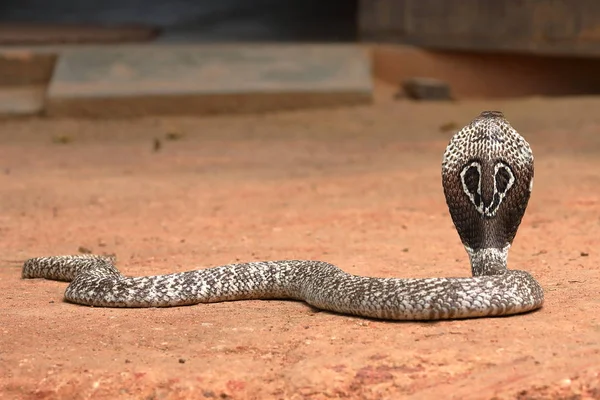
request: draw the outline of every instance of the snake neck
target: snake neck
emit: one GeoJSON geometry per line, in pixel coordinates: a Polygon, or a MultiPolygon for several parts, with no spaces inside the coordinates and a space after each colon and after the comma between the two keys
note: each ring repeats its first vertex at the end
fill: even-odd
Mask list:
{"type": "Polygon", "coordinates": [[[500,249],[496,248],[487,248],[473,249],[467,246],[465,248],[469,256],[471,265],[472,275],[474,276],[501,275],[507,271],[507,264],[508,252],[510,248],[510,244],[507,244],[505,247],[500,249]]]}

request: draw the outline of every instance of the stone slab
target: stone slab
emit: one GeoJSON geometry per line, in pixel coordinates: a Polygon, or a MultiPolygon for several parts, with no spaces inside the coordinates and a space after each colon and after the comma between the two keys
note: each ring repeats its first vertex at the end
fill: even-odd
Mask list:
{"type": "Polygon", "coordinates": [[[369,50],[361,46],[347,45],[155,45],[130,45],[66,50],[61,53],[48,91],[46,112],[50,115],[102,117],[115,116],[133,116],[155,114],[199,114],[261,112],[288,109],[363,104],[372,101],[371,60],[369,50]]]}

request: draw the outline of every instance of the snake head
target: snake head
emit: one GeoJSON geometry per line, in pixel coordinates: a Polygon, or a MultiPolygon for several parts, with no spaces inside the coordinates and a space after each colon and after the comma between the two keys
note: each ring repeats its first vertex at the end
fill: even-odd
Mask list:
{"type": "Polygon", "coordinates": [[[506,270],[508,251],[516,234],[529,200],[533,182],[534,170],[533,154],[528,143],[510,124],[499,111],[485,111],[453,136],[445,151],[442,164],[442,182],[447,203],[453,222],[470,257],[473,275],[483,275],[496,274],[506,270]]]}

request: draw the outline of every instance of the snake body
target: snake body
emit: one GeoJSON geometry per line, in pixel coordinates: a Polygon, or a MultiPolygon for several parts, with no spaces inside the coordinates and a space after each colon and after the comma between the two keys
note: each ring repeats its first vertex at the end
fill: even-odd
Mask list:
{"type": "Polygon", "coordinates": [[[43,278],[70,282],[64,294],[67,301],[84,305],[110,307],[164,307],[249,299],[290,299],[301,300],[317,308],[338,313],[393,320],[434,320],[509,315],[530,311],[541,307],[544,300],[543,290],[537,281],[526,271],[506,269],[508,252],[528,203],[533,181],[533,156],[528,143],[513,129],[499,111],[485,111],[453,136],[445,152],[442,167],[442,182],[450,214],[470,258],[473,277],[411,279],[367,277],[352,275],[331,264],[320,261],[292,260],[242,263],[156,276],[126,277],[119,272],[112,258],[95,255],[73,255],[31,258],[23,264],[22,278],[43,278]]]}

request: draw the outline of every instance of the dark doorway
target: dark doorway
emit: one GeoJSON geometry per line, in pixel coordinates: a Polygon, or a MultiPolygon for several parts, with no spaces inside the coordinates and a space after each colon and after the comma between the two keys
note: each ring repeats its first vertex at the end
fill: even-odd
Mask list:
{"type": "Polygon", "coordinates": [[[220,0],[101,0],[3,0],[0,5],[0,22],[14,22],[52,24],[59,23],[105,25],[138,24],[153,26],[161,29],[160,41],[226,42],[231,41],[307,42],[349,42],[357,40],[357,23],[358,1],[338,0],[220,0]]]}

